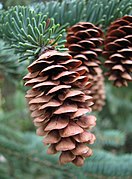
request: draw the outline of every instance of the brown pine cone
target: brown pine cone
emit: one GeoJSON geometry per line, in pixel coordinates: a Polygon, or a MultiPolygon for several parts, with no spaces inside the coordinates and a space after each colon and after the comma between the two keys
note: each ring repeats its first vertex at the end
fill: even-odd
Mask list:
{"type": "Polygon", "coordinates": [[[119,19],[118,19],[111,24],[107,32],[106,38],[105,41],[104,50],[103,54],[106,56],[107,60],[105,62],[105,66],[110,70],[105,74],[110,78],[108,79],[114,81],[114,85],[118,87],[125,86],[127,86],[129,81],[132,81],[132,74],[131,76],[132,70],[132,16],[125,16],[119,19]]]}
{"type": "MultiPolygon", "coordinates": [[[[93,111],[101,111],[103,107],[105,104],[105,91],[104,78],[103,74],[101,72],[96,75],[94,77],[89,75],[90,76],[88,76],[90,80],[91,78],[91,84],[92,82],[91,88],[90,86],[89,90],[91,92],[87,93],[93,97],[93,103],[95,103],[91,106],[93,111]]],[[[86,91],[85,93],[87,94],[86,91]]]]}
{"type": "MultiPolygon", "coordinates": [[[[104,88],[103,77],[101,68],[99,67],[100,63],[99,59],[98,61],[98,57],[102,52],[100,46],[104,45],[103,44],[103,40],[102,38],[103,34],[101,30],[97,27],[91,23],[87,22],[79,22],[79,23],[75,25],[68,29],[67,41],[66,45],[69,49],[69,53],[71,54],[74,59],[78,59],[81,60],[82,64],[77,68],[77,72],[81,73],[81,75],[85,75],[89,77],[90,82],[92,83],[92,87],[90,89],[90,94],[93,98],[94,106],[93,104],[92,109],[96,111],[100,111],[102,108],[104,104],[105,95],[104,88]],[[102,81],[97,81],[97,80],[101,80],[102,81]]],[[[89,94],[89,90],[88,89],[84,92],[89,94]]]]}
{"type": "Polygon", "coordinates": [[[102,38],[103,34],[100,28],[97,27],[91,23],[87,22],[79,22],[79,23],[75,25],[68,29],[67,41],[66,46],[69,50],[69,52],[72,56],[75,59],[79,59],[82,61],[82,65],[86,67],[87,67],[87,72],[91,75],[96,75],[100,64],[100,60],[99,62],[98,57],[102,52],[102,51],[100,47],[101,46],[103,45],[103,40],[102,38]]]}
{"type": "Polygon", "coordinates": [[[78,166],[82,166],[85,158],[92,155],[92,150],[85,144],[90,144],[94,143],[95,137],[93,133],[87,132],[87,129],[90,129],[96,125],[96,118],[90,115],[86,117],[86,113],[92,112],[90,107],[93,103],[91,102],[92,98],[90,95],[86,95],[82,91],[86,88],[90,88],[90,84],[87,76],[84,76],[75,70],[83,63],[80,60],[74,59],[67,53],[61,53],[54,50],[49,50],[41,55],[41,56],[28,67],[29,72],[24,78],[26,81],[25,86],[31,86],[31,89],[27,93],[26,97],[28,101],[31,115],[34,119],[34,124],[38,127],[37,134],[44,137],[43,143],[46,145],[49,145],[47,152],[49,154],[56,154],[57,152],[61,152],[59,160],[61,164],[65,164],[71,162],[78,166]]]}

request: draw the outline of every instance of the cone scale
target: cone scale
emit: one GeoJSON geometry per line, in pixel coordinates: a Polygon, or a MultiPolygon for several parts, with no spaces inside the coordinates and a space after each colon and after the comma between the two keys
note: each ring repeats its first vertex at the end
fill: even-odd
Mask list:
{"type": "Polygon", "coordinates": [[[108,69],[106,76],[108,76],[108,79],[112,81],[116,87],[128,86],[128,82],[131,82],[132,80],[132,74],[131,76],[132,70],[132,16],[125,16],[119,19],[118,19],[111,24],[107,32],[106,38],[105,40],[104,51],[103,53],[106,58],[105,65],[108,69]]]}
{"type": "Polygon", "coordinates": [[[95,26],[94,24],[87,22],[80,22],[75,25],[69,28],[67,32],[67,40],[66,47],[68,47],[70,53],[74,59],[78,59],[82,61],[81,67],[77,68],[77,72],[79,72],[84,75],[88,76],[89,79],[92,85],[90,89],[86,89],[85,93],[91,93],[90,94],[93,98],[94,105],[92,106],[92,110],[97,111],[101,111],[105,103],[105,96],[104,81],[102,71],[100,67],[101,62],[99,61],[98,56],[102,54],[102,50],[101,47],[103,44],[103,33],[100,28],[95,26]]]}
{"type": "MultiPolygon", "coordinates": [[[[94,104],[92,106],[92,110],[95,111],[101,111],[103,107],[105,104],[105,90],[104,81],[104,77],[102,73],[102,69],[101,72],[94,76],[94,77],[95,78],[91,77],[92,78],[91,83],[92,83],[88,93],[90,95],[93,97],[93,102],[94,104]]],[[[89,78],[90,80],[90,76],[89,74],[89,78]]]]}
{"type": "Polygon", "coordinates": [[[73,59],[71,55],[64,52],[62,53],[55,50],[47,50],[40,55],[38,59],[28,66],[29,73],[24,77],[25,85],[32,87],[27,92],[26,96],[29,106],[33,120],[34,124],[37,128],[37,134],[44,137],[43,141],[44,145],[48,145],[47,154],[55,154],[60,151],[60,156],[59,158],[60,164],[65,164],[71,162],[77,166],[82,166],[86,157],[92,156],[92,150],[86,145],[94,143],[95,137],[89,130],[96,125],[96,118],[91,115],[85,115],[91,112],[92,98],[90,95],[86,95],[83,91],[85,89],[89,89],[91,85],[87,76],[84,75],[76,69],[81,66],[82,62],[78,59],[73,59]]]}
{"type": "Polygon", "coordinates": [[[98,73],[100,62],[98,58],[98,57],[102,52],[101,48],[99,47],[103,45],[103,40],[102,38],[103,34],[100,28],[97,27],[91,23],[87,22],[80,22],[68,29],[68,31],[66,47],[68,47],[69,51],[69,53],[73,56],[71,57],[79,59],[82,61],[82,65],[87,67],[87,73],[88,71],[91,75],[95,75],[98,74],[98,73]]]}

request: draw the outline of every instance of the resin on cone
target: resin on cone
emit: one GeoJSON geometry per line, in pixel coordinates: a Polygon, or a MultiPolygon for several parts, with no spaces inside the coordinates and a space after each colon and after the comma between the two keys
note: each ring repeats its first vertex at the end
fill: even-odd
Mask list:
{"type": "Polygon", "coordinates": [[[111,24],[107,32],[106,38],[105,40],[104,51],[103,53],[106,58],[105,65],[108,69],[108,72],[105,74],[109,77],[108,79],[113,81],[115,86],[120,87],[129,85],[128,84],[128,82],[132,81],[132,16],[125,16],[119,19],[118,19],[111,24]]]}
{"type": "Polygon", "coordinates": [[[105,103],[105,96],[104,81],[102,71],[99,65],[101,64],[98,58],[100,54],[101,56],[102,51],[101,47],[103,44],[103,40],[102,38],[103,34],[100,28],[95,26],[94,24],[87,22],[80,22],[68,29],[67,40],[66,47],[68,47],[70,53],[74,59],[78,59],[81,60],[82,64],[77,68],[77,72],[78,72],[82,75],[87,75],[92,85],[93,86],[89,89],[90,88],[86,89],[85,93],[89,93],[90,91],[90,94],[93,98],[94,105],[92,106],[92,110],[96,111],[100,111],[104,105],[105,103]]]}
{"type": "Polygon", "coordinates": [[[88,131],[96,125],[96,117],[89,115],[87,117],[86,113],[91,113],[92,98],[90,95],[86,95],[83,91],[90,88],[91,85],[89,81],[87,76],[80,74],[82,73],[76,70],[81,66],[82,62],[77,59],[73,59],[72,56],[67,53],[61,53],[55,50],[49,50],[40,55],[40,57],[29,66],[28,69],[29,72],[24,78],[26,81],[25,85],[32,88],[27,92],[26,97],[28,101],[31,115],[34,119],[33,121],[37,129],[37,135],[44,136],[43,143],[49,146],[47,152],[49,154],[56,154],[57,152],[61,152],[59,160],[61,164],[65,164],[71,162],[77,166],[82,166],[86,157],[90,157],[92,154],[92,150],[86,144],[93,144],[95,139],[95,135],[88,131]]]}

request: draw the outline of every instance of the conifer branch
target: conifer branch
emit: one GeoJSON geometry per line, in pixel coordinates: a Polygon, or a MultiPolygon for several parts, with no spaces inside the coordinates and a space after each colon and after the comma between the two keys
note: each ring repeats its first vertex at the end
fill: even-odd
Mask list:
{"type": "Polygon", "coordinates": [[[81,1],[77,0],[73,0],[69,1],[65,0],[61,2],[62,3],[55,1],[47,2],[39,4],[34,4],[32,7],[37,13],[42,12],[48,15],[48,17],[53,17],[55,18],[55,22],[60,24],[63,25],[68,23],[69,27],[81,21],[85,21],[90,22],[96,25],[98,25],[106,29],[110,23],[116,19],[132,12],[132,0],[95,0],[89,1],[83,0],[81,1]]]}
{"type": "Polygon", "coordinates": [[[37,3],[32,5],[31,8],[33,8],[37,13],[41,13],[40,12],[47,15],[49,18],[54,17],[55,21],[55,23],[59,23],[60,25],[64,25],[71,26],[75,24],[80,21],[84,21],[85,19],[86,10],[85,7],[85,1],[83,0],[73,0],[69,1],[65,0],[60,2],[56,1],[50,1],[42,3],[41,4],[41,5],[37,3]]]}
{"type": "Polygon", "coordinates": [[[5,42],[1,40],[0,41],[0,76],[7,79],[8,78],[9,78],[10,76],[11,80],[16,80],[20,74],[21,72],[18,62],[18,56],[14,55],[14,50],[10,49],[9,50],[9,45],[5,44],[5,42]]]}
{"type": "Polygon", "coordinates": [[[52,168],[61,172],[67,173],[67,169],[69,177],[72,177],[77,175],[81,172],[87,176],[91,175],[92,176],[96,176],[96,175],[105,177],[108,176],[114,177],[118,179],[119,177],[123,176],[127,178],[128,177],[132,176],[131,166],[132,164],[132,156],[128,154],[122,155],[117,156],[108,152],[101,150],[94,150],[94,154],[91,158],[87,159],[85,165],[79,170],[75,169],[73,166],[62,167],[57,165],[56,164],[56,157],[54,163],[50,157],[48,158],[44,156],[46,156],[45,151],[43,153],[41,146],[39,138],[31,134],[30,136],[28,133],[28,138],[24,135],[23,134],[23,139],[25,142],[32,138],[32,139],[27,145],[27,143],[22,145],[20,144],[18,145],[15,141],[11,141],[5,137],[0,136],[0,144],[1,142],[0,149],[0,153],[7,156],[5,157],[7,158],[11,156],[19,159],[32,162],[30,163],[34,162],[38,164],[43,167],[44,165],[48,168],[52,168]],[[38,146],[37,150],[34,151],[34,145],[36,145],[38,146]],[[69,167],[70,167],[70,174],[69,171],[69,167]],[[40,160],[43,158],[45,160],[40,160]],[[33,140],[34,142],[34,144],[33,145],[33,140]]]}
{"type": "Polygon", "coordinates": [[[22,54],[21,62],[22,61],[27,59],[32,60],[40,53],[41,49],[52,46],[56,49],[64,50],[63,49],[63,44],[64,42],[60,40],[64,31],[64,30],[59,24],[55,24],[53,18],[49,19],[48,20],[47,16],[41,13],[35,13],[34,11],[27,7],[20,6],[16,6],[3,13],[1,21],[2,26],[3,38],[11,44],[11,48],[14,48],[16,52],[22,54]],[[60,48],[61,45],[61,49],[60,48]]]}
{"type": "Polygon", "coordinates": [[[1,145],[0,148],[0,153],[2,153],[2,154],[7,156],[10,155],[8,156],[13,156],[19,159],[25,160],[29,160],[30,162],[34,162],[39,164],[41,166],[45,166],[49,168],[51,168],[56,170],[61,171],[65,173],[70,177],[72,177],[74,176],[70,173],[68,172],[67,174],[67,169],[65,168],[63,168],[53,164],[49,161],[45,159],[43,161],[38,158],[33,156],[34,154],[30,152],[29,154],[29,152],[26,148],[26,146],[21,146],[19,143],[19,146],[12,141],[10,141],[5,138],[0,136],[1,145]],[[24,153],[24,155],[21,155],[21,153],[24,153]]]}
{"type": "Polygon", "coordinates": [[[91,0],[93,1],[88,1],[86,4],[87,13],[86,14],[86,21],[92,22],[93,23],[97,25],[99,25],[105,30],[110,24],[110,23],[116,19],[121,17],[127,14],[129,15],[131,13],[132,7],[132,0],[99,0],[91,0]]]}

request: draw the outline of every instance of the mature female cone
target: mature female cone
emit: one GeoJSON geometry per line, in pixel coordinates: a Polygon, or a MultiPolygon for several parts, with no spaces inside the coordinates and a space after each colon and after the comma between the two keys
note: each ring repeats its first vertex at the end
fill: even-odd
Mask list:
{"type": "Polygon", "coordinates": [[[50,50],[45,52],[35,61],[28,67],[29,73],[23,78],[27,81],[25,85],[33,87],[27,93],[26,97],[29,103],[29,107],[31,111],[31,115],[34,119],[34,124],[38,127],[37,134],[41,136],[45,136],[43,141],[45,145],[49,145],[47,152],[49,154],[54,154],[58,152],[61,152],[59,160],[60,160],[61,165],[72,161],[75,165],[79,166],[83,165],[85,158],[92,155],[92,150],[85,144],[91,144],[94,142],[95,138],[94,134],[87,132],[87,129],[90,129],[95,126],[96,122],[96,118],[90,115],[86,116],[91,110],[90,106],[94,103],[91,102],[92,98],[88,95],[82,92],[86,88],[90,88],[90,83],[87,76],[84,76],[76,70],[82,63],[80,60],[74,59],[67,53],[61,53],[55,50],[50,50]]]}
{"type": "Polygon", "coordinates": [[[70,53],[74,59],[79,59],[82,61],[82,65],[88,68],[87,69],[88,74],[92,75],[96,75],[98,73],[98,69],[100,64],[100,60],[99,62],[98,57],[102,52],[100,46],[103,45],[103,41],[102,36],[103,34],[100,28],[97,27],[91,23],[87,22],[79,22],[79,23],[75,25],[68,29],[68,31],[66,47],[68,47],[70,53]]]}
{"type": "Polygon", "coordinates": [[[125,86],[129,85],[128,84],[128,81],[132,81],[132,74],[131,76],[132,70],[132,16],[125,16],[119,19],[118,19],[111,24],[107,32],[106,39],[105,38],[104,53],[102,53],[106,56],[107,60],[105,62],[105,66],[110,70],[105,74],[110,78],[108,79],[114,81],[114,85],[118,87],[125,86]]]}
{"type": "Polygon", "coordinates": [[[92,83],[92,87],[90,89],[90,94],[93,98],[94,104],[91,108],[96,111],[100,111],[105,103],[104,104],[105,96],[104,87],[102,70],[99,66],[100,64],[100,60],[99,62],[98,57],[102,52],[100,46],[104,45],[103,44],[103,40],[102,38],[103,34],[100,28],[97,27],[91,23],[87,22],[79,22],[79,23],[75,25],[68,29],[67,41],[66,45],[69,49],[69,53],[71,54],[74,59],[78,59],[81,60],[82,64],[77,70],[78,71],[82,74],[88,76],[91,83],[92,83]]]}
{"type": "Polygon", "coordinates": [[[99,72],[101,73],[99,73],[93,77],[90,77],[90,75],[88,76],[90,80],[90,78],[92,78],[92,82],[91,82],[92,84],[88,91],[90,91],[87,93],[93,97],[93,102],[94,104],[92,106],[92,110],[95,111],[101,111],[103,107],[105,104],[105,88],[104,81],[104,77],[102,73],[102,71],[99,72]]]}

